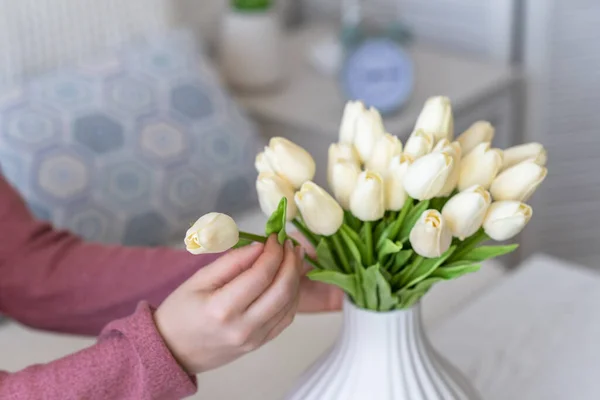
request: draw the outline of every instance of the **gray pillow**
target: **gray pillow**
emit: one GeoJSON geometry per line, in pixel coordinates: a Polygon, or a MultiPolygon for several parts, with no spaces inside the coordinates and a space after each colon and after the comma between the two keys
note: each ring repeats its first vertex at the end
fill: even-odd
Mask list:
{"type": "Polygon", "coordinates": [[[94,241],[123,243],[129,245],[163,245],[182,238],[186,229],[203,213],[214,211],[233,213],[255,204],[253,157],[261,144],[255,128],[224,89],[209,62],[197,52],[192,36],[185,32],[171,32],[163,36],[150,38],[86,64],[56,71],[32,80],[16,90],[0,95],[0,165],[4,174],[23,195],[37,216],[94,241]]]}

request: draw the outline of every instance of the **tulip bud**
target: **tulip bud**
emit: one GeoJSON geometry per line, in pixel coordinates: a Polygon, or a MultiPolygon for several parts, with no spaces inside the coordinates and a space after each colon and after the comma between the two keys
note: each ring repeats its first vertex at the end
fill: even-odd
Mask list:
{"type": "Polygon", "coordinates": [[[435,258],[440,256],[449,249],[452,239],[452,234],[448,225],[440,213],[436,210],[432,209],[424,211],[412,229],[409,236],[409,240],[414,251],[421,256],[428,258],[435,258]]]}
{"type": "Polygon", "coordinates": [[[367,168],[373,171],[384,173],[387,169],[392,158],[401,154],[402,152],[402,144],[396,136],[387,133],[380,138],[376,143],[370,158],[366,165],[367,168]]]}
{"type": "Polygon", "coordinates": [[[483,227],[486,234],[493,239],[499,241],[507,240],[515,236],[521,232],[532,216],[532,208],[527,204],[517,201],[495,201],[490,206],[483,222],[483,227]]]}
{"type": "Polygon", "coordinates": [[[350,209],[353,215],[362,221],[373,221],[381,219],[384,215],[385,211],[384,192],[384,184],[382,176],[379,173],[367,170],[362,172],[359,176],[354,190],[350,198],[350,209]]]}
{"type": "Polygon", "coordinates": [[[502,151],[498,149],[492,149],[489,142],[483,142],[478,145],[467,155],[461,160],[459,181],[458,182],[458,189],[462,191],[474,185],[481,185],[487,190],[498,173],[502,164],[502,151]]]}
{"type": "Polygon", "coordinates": [[[184,242],[186,246],[186,250],[192,254],[196,255],[206,253],[219,253],[229,249],[238,243],[239,237],[239,233],[237,225],[231,217],[225,214],[217,213],[213,212],[205,215],[200,218],[187,230],[184,242]]]}
{"type": "Polygon", "coordinates": [[[467,130],[457,137],[457,140],[460,144],[464,155],[466,155],[475,148],[478,144],[486,142],[492,143],[495,132],[494,128],[488,121],[477,121],[468,128],[467,130]]]}
{"type": "Polygon", "coordinates": [[[453,236],[462,240],[474,234],[481,226],[492,199],[490,193],[481,186],[477,185],[469,188],[457,194],[448,200],[442,210],[442,214],[451,231],[453,236]]]}
{"type": "Polygon", "coordinates": [[[361,170],[357,164],[351,161],[339,161],[333,164],[330,184],[336,199],[345,210],[349,209],[350,203],[350,197],[353,192],[361,170]]]}
{"type": "Polygon", "coordinates": [[[503,170],[511,167],[526,160],[531,160],[535,163],[541,166],[545,166],[547,162],[547,154],[545,148],[540,143],[532,142],[508,148],[504,150],[503,170]]]}
{"type": "Polygon", "coordinates": [[[414,199],[423,200],[430,199],[437,196],[444,186],[452,170],[454,160],[448,153],[431,153],[417,159],[409,166],[404,179],[404,187],[407,193],[414,199]]]}
{"type": "Polygon", "coordinates": [[[509,168],[502,172],[496,177],[491,186],[490,191],[494,200],[512,200],[524,202],[528,200],[547,175],[547,168],[537,164],[532,160],[528,160],[520,163],[509,168]]]}
{"type": "Polygon", "coordinates": [[[360,162],[358,154],[356,150],[352,144],[338,143],[332,143],[329,148],[328,153],[328,181],[329,185],[332,185],[332,181],[333,165],[340,161],[349,161],[359,166],[360,162]]]}
{"type": "Polygon", "coordinates": [[[294,190],[289,182],[272,172],[265,172],[258,175],[256,183],[256,187],[258,195],[260,207],[265,215],[270,216],[277,209],[280,202],[283,197],[287,197],[286,217],[289,222],[297,216],[297,208],[294,202],[294,190]]]}
{"type": "Polygon", "coordinates": [[[353,144],[356,131],[356,124],[359,117],[366,111],[363,103],[359,101],[350,101],[346,103],[343,113],[342,120],[340,125],[339,136],[339,143],[353,144]]]}
{"type": "Polygon", "coordinates": [[[435,141],[444,139],[453,140],[453,131],[454,125],[451,104],[450,100],[446,97],[440,96],[432,97],[427,100],[418,118],[415,126],[415,130],[422,130],[433,135],[435,141]]]}
{"type": "Polygon", "coordinates": [[[312,157],[306,150],[285,138],[275,137],[269,141],[269,146],[265,148],[264,155],[269,164],[276,173],[291,183],[294,188],[298,188],[305,182],[311,180],[314,176],[316,168],[315,163],[312,157]]]}
{"type": "Polygon", "coordinates": [[[393,157],[390,163],[384,178],[385,182],[385,206],[386,210],[395,211],[401,210],[408,198],[408,195],[404,187],[404,179],[409,166],[414,160],[411,155],[404,154],[393,157]]]}
{"type": "Polygon", "coordinates": [[[431,152],[433,148],[434,144],[434,139],[433,135],[422,130],[418,130],[413,132],[407,140],[404,149],[404,153],[409,154],[415,158],[415,159],[423,156],[431,152]]]}
{"type": "Polygon", "coordinates": [[[371,107],[371,108],[362,113],[358,119],[356,125],[356,133],[354,139],[354,145],[358,153],[360,158],[363,163],[367,162],[370,158],[376,143],[385,133],[382,119],[380,114],[375,108],[371,107]]]}
{"type": "Polygon", "coordinates": [[[343,223],[344,215],[343,209],[340,206],[326,191],[311,181],[308,181],[303,184],[300,190],[294,196],[296,204],[302,215],[304,221],[308,228],[315,234],[320,235],[329,236],[337,232],[343,223]]]}
{"type": "Polygon", "coordinates": [[[453,166],[443,187],[437,197],[447,197],[452,193],[457,186],[460,174],[460,166],[462,151],[460,144],[456,141],[451,143],[445,138],[438,143],[434,149],[434,152],[437,151],[450,155],[453,160],[453,166]]]}
{"type": "Polygon", "coordinates": [[[255,159],[255,166],[256,170],[260,173],[267,172],[273,172],[273,170],[271,166],[265,156],[264,152],[259,152],[255,159]]]}

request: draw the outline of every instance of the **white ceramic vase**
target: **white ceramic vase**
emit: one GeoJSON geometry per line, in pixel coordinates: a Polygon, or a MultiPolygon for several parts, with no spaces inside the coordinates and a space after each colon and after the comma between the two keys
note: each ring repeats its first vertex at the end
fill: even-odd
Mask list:
{"type": "Polygon", "coordinates": [[[287,396],[286,400],[477,400],[481,398],[458,370],[436,352],[432,347],[424,332],[421,317],[420,305],[409,310],[380,313],[363,310],[346,301],[344,308],[344,323],[340,337],[331,349],[303,374],[297,385],[287,396]]]}
{"type": "Polygon", "coordinates": [[[264,11],[250,11],[246,12],[230,10],[223,17],[218,43],[218,48],[220,68],[229,84],[237,89],[254,91],[272,88],[282,81],[284,73],[282,51],[282,32],[278,16],[274,10],[264,11]]]}

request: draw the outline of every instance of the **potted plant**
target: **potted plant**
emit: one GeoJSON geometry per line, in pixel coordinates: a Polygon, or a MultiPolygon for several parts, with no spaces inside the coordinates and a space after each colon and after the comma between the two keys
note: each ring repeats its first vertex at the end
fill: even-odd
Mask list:
{"type": "Polygon", "coordinates": [[[218,50],[221,69],[226,79],[234,88],[242,90],[262,90],[272,88],[282,81],[284,68],[283,64],[281,36],[282,32],[278,16],[275,10],[274,0],[232,0],[223,18],[218,43],[218,50]]]}
{"type": "MultiPolygon", "coordinates": [[[[489,245],[487,241],[506,241],[518,234],[531,219],[532,209],[526,202],[546,177],[546,152],[541,144],[532,143],[503,150],[492,148],[493,128],[488,122],[477,122],[455,140],[450,101],[442,96],[428,99],[416,123],[415,129],[404,145],[394,136],[387,134],[377,109],[366,109],[361,102],[348,102],[342,119],[339,143],[332,144],[329,150],[328,176],[333,196],[312,182],[316,164],[305,150],[284,138],[273,138],[256,160],[258,172],[257,189],[262,210],[269,216],[265,234],[277,233],[281,241],[286,239],[285,223],[290,220],[316,248],[317,258],[305,257],[314,266],[309,278],[338,286],[346,292],[343,329],[337,343],[307,371],[286,398],[290,400],[439,399],[479,399],[478,394],[452,365],[435,351],[428,340],[421,322],[420,300],[435,284],[477,271],[483,261],[516,250],[517,244],[489,245]]],[[[267,237],[239,232],[228,216],[229,226],[222,229],[214,223],[208,229],[204,217],[187,232],[186,243],[191,253],[221,251],[235,245],[245,245],[253,241],[265,241],[267,237]],[[225,243],[223,232],[231,232],[225,243]]]]}

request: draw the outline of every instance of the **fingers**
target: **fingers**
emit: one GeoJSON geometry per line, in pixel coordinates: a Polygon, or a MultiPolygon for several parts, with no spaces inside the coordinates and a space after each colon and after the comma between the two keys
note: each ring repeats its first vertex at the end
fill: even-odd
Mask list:
{"type": "Polygon", "coordinates": [[[299,256],[300,248],[294,249],[291,243],[288,241],[285,246],[285,256],[280,269],[275,278],[270,286],[248,309],[246,315],[251,323],[261,325],[267,323],[271,318],[288,305],[293,303],[298,295],[301,275],[302,271],[302,263],[299,256]]]}
{"type": "Polygon", "coordinates": [[[256,260],[252,266],[244,271],[230,282],[214,292],[213,298],[216,303],[221,305],[234,311],[241,312],[247,309],[270,286],[278,273],[284,257],[284,252],[282,246],[278,243],[275,235],[270,236],[265,245],[262,253],[256,260]]]}
{"type": "Polygon", "coordinates": [[[278,336],[292,323],[297,312],[300,300],[300,296],[297,296],[292,306],[284,316],[280,319],[278,323],[273,326],[270,330],[265,338],[262,343],[266,343],[272,340],[278,336]]]}
{"type": "Polygon", "coordinates": [[[265,246],[260,242],[228,252],[219,258],[193,275],[186,283],[196,286],[197,289],[212,290],[222,287],[250,268],[256,262],[263,252],[265,246]]]}

